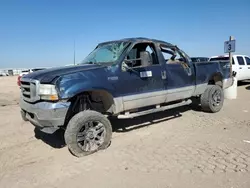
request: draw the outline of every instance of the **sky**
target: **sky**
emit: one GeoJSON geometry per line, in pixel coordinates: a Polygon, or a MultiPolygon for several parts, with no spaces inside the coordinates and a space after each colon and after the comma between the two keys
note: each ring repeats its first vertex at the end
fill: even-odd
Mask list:
{"type": "Polygon", "coordinates": [[[153,38],[166,41],[177,45],[190,56],[204,56],[209,57],[215,55],[220,55],[224,54],[224,41],[228,40],[230,35],[234,36],[236,40],[236,54],[250,55],[250,0],[239,0],[235,1],[227,0],[198,0],[180,0],[176,1],[162,0],[125,0],[121,1],[109,0],[90,0],[92,1],[82,0],[0,0],[0,68],[13,68],[46,67],[61,66],[74,63],[74,40],[75,42],[76,62],[79,62],[95,48],[98,43],[110,40],[132,37],[142,37],[153,38]]]}

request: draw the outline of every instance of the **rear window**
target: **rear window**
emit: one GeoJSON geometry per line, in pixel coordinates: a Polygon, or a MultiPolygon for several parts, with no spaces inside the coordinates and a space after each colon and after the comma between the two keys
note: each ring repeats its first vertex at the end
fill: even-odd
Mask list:
{"type": "MultiPolygon", "coordinates": [[[[211,58],[210,61],[229,61],[229,57],[217,57],[215,58],[211,58]]],[[[235,62],[234,64],[234,59],[232,59],[232,63],[234,66],[235,62]]]]}
{"type": "Polygon", "coordinates": [[[237,58],[239,66],[240,65],[245,65],[243,57],[238,56],[237,58]]]}

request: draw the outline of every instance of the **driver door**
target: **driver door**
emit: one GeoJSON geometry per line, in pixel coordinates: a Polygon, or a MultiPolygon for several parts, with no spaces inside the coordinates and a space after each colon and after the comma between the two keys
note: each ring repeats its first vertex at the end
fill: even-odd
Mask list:
{"type": "Polygon", "coordinates": [[[127,55],[127,59],[136,59],[140,58],[140,52],[144,51],[148,51],[151,55],[152,59],[152,64],[142,67],[140,60],[135,62],[133,65],[128,65],[128,63],[122,62],[123,66],[128,66],[128,68],[123,68],[120,73],[119,78],[119,85],[116,85],[116,90],[119,91],[119,95],[123,97],[123,101],[124,111],[126,111],[143,107],[159,104],[165,102],[166,96],[166,73],[165,66],[159,63],[157,56],[157,51],[156,53],[155,47],[153,43],[137,43],[127,55]]]}

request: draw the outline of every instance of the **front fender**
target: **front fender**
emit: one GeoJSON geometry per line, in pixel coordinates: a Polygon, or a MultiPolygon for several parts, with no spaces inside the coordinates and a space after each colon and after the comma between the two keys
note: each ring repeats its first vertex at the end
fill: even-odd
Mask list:
{"type": "Polygon", "coordinates": [[[95,77],[91,76],[88,76],[81,74],[81,76],[78,75],[61,77],[56,83],[57,89],[59,96],[60,99],[68,99],[76,95],[86,91],[95,90],[104,90],[113,95],[115,91],[115,90],[109,82],[103,77],[97,77],[95,74],[95,77]]]}
{"type": "Polygon", "coordinates": [[[92,83],[88,82],[84,82],[82,83],[73,83],[70,87],[66,87],[60,88],[61,90],[59,96],[62,99],[67,99],[77,95],[84,92],[94,90],[103,90],[108,92],[109,93],[113,94],[113,92],[114,92],[112,88],[108,88],[103,86],[97,85],[93,85],[92,83]]]}

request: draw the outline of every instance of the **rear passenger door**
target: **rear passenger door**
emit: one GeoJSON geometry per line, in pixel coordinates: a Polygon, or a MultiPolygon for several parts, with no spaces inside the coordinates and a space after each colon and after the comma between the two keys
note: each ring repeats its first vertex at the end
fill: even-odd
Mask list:
{"type": "Polygon", "coordinates": [[[238,78],[241,80],[247,79],[247,76],[248,70],[243,56],[236,56],[238,64],[238,68],[239,72],[238,78]]]}
{"type": "Polygon", "coordinates": [[[250,58],[247,56],[245,56],[245,59],[247,68],[247,72],[246,79],[250,79],[250,58]]]}
{"type": "Polygon", "coordinates": [[[165,64],[166,70],[166,79],[167,77],[166,83],[167,93],[166,102],[170,102],[191,97],[195,90],[195,73],[193,65],[184,57],[182,55],[178,49],[177,49],[173,46],[168,46],[164,44],[162,44],[158,47],[161,53],[161,57],[160,55],[159,60],[161,60],[162,64],[165,64]]]}

